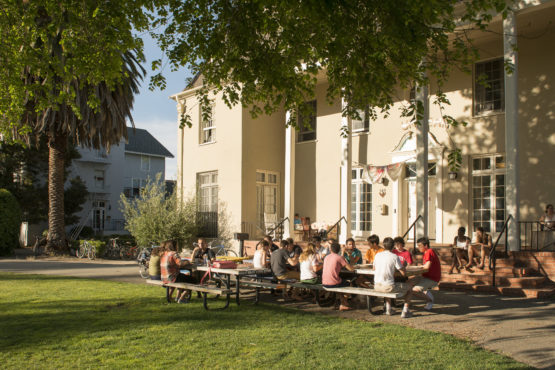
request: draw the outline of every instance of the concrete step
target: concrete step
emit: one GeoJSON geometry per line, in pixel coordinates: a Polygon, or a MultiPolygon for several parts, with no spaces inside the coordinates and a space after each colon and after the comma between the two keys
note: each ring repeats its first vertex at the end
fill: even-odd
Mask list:
{"type": "MultiPolygon", "coordinates": [[[[508,267],[496,267],[496,276],[518,277],[531,276],[538,275],[537,271],[530,268],[508,267]]],[[[487,265],[482,271],[475,266],[471,267],[475,274],[476,273],[492,274],[492,272],[487,265]]],[[[442,264],[441,267],[442,275],[447,275],[451,268],[451,266],[442,264]]],[[[461,268],[461,274],[473,274],[462,269],[461,268]]],[[[458,273],[456,269],[453,269],[454,273],[458,273]]]]}
{"type": "MultiPolygon", "coordinates": [[[[522,288],[535,288],[545,282],[546,278],[542,276],[510,277],[504,276],[496,276],[496,284],[499,286],[504,286],[522,288]]],[[[449,282],[470,284],[471,285],[491,285],[493,281],[493,278],[491,274],[460,274],[442,275],[442,281],[449,282]]]]}
{"type": "Polygon", "coordinates": [[[453,282],[442,282],[438,285],[440,290],[457,291],[470,291],[480,293],[499,294],[507,296],[524,297],[534,299],[541,299],[555,296],[555,284],[549,282],[545,283],[538,287],[534,288],[511,287],[507,286],[499,286],[493,287],[492,285],[480,284],[457,283],[453,282]]]}

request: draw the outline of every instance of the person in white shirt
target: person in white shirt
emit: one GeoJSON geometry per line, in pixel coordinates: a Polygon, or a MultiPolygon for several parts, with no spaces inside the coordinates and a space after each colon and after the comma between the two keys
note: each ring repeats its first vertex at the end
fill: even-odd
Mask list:
{"type": "Polygon", "coordinates": [[[308,243],[308,244],[300,256],[299,260],[300,262],[300,282],[308,284],[315,284],[319,283],[319,278],[316,272],[322,269],[322,265],[319,263],[315,245],[312,243],[308,243]]]}
{"type": "MultiPolygon", "coordinates": [[[[388,237],[383,240],[384,251],[375,255],[374,261],[374,290],[387,293],[399,291],[407,291],[408,287],[405,283],[397,282],[396,284],[394,277],[396,271],[400,271],[401,275],[406,276],[405,268],[398,256],[392,252],[394,245],[393,239],[388,237]]],[[[385,298],[386,302],[386,314],[391,316],[394,312],[392,307],[390,298],[385,298]]]]}
{"type": "Polygon", "coordinates": [[[269,262],[270,250],[270,245],[267,240],[263,240],[259,243],[258,248],[255,252],[253,259],[253,267],[256,269],[261,269],[268,268],[270,264],[269,262]]]}

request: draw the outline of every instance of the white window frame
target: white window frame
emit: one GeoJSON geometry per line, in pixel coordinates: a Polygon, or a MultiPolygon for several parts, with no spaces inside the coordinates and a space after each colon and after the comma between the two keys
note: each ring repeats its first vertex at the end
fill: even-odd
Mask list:
{"type": "Polygon", "coordinates": [[[266,195],[268,191],[273,191],[275,195],[274,203],[275,213],[279,219],[280,211],[280,175],[278,172],[265,170],[256,170],[256,203],[257,223],[262,230],[264,230],[265,221],[264,218],[264,214],[270,212],[266,212],[266,195]],[[259,204],[259,193],[261,191],[263,203],[259,204]]]}
{"type": "Polygon", "coordinates": [[[150,156],[145,155],[141,155],[141,171],[145,172],[149,172],[150,170],[150,156]]]}
{"type": "Polygon", "coordinates": [[[297,135],[297,142],[309,142],[317,140],[317,100],[313,100],[303,103],[306,105],[312,105],[312,110],[311,115],[306,118],[310,120],[310,127],[305,127],[304,122],[303,123],[305,117],[302,117],[300,110],[298,113],[297,120],[297,124],[299,129],[297,135]]]}
{"type": "Polygon", "coordinates": [[[203,111],[202,106],[199,110],[199,145],[215,143],[216,139],[216,133],[215,110],[215,106],[213,103],[211,106],[210,119],[206,120],[203,119],[203,111]],[[208,136],[204,135],[207,134],[208,136]]]}
{"type": "Polygon", "coordinates": [[[366,109],[362,110],[358,110],[358,114],[359,114],[361,118],[360,120],[356,119],[352,119],[351,121],[352,131],[354,133],[362,133],[369,132],[370,124],[370,119],[369,108],[367,107],[366,109]]]}
{"type": "Polygon", "coordinates": [[[94,169],[94,180],[95,188],[98,189],[104,189],[105,185],[105,171],[103,170],[94,169]]]}
{"type": "Polygon", "coordinates": [[[473,74],[473,112],[474,116],[480,116],[484,115],[502,113],[505,111],[504,100],[505,93],[504,78],[504,59],[501,57],[490,59],[474,63],[473,74]],[[495,89],[491,86],[486,87],[478,82],[479,77],[481,74],[478,70],[479,66],[491,64],[494,63],[500,63],[499,70],[499,77],[485,81],[489,84],[498,82],[499,88],[495,89]],[[486,107],[487,104],[492,105],[495,100],[488,101],[486,98],[487,94],[491,94],[492,96],[499,93],[500,107],[496,109],[492,107],[486,107]]]}
{"type": "MultiPolygon", "coordinates": [[[[470,165],[471,173],[470,190],[471,218],[471,230],[474,232],[481,222],[475,219],[475,211],[490,211],[489,224],[489,231],[485,230],[491,235],[497,235],[501,231],[496,226],[496,222],[501,222],[497,218],[497,211],[503,211],[503,223],[506,218],[506,158],[504,154],[499,153],[495,154],[479,155],[471,157],[470,165]],[[484,189],[482,180],[480,186],[476,186],[475,177],[481,177],[490,175],[489,190],[489,194],[490,204],[489,208],[484,208],[482,203],[480,208],[476,209],[475,204],[475,200],[483,201],[484,197],[482,194],[479,198],[474,197],[475,189],[484,189]],[[490,158],[490,169],[474,170],[474,160],[481,160],[486,158],[490,158]],[[499,209],[498,204],[498,199],[503,199],[503,210],[499,209]],[[497,196],[497,188],[503,188],[503,196],[497,196]],[[504,176],[502,185],[498,184],[498,175],[504,176]],[[501,164],[498,166],[496,158],[502,158],[501,164]]],[[[481,215],[480,220],[483,220],[481,215]]]]}
{"type": "Polygon", "coordinates": [[[363,178],[363,169],[358,167],[353,167],[352,170],[351,193],[351,231],[353,236],[360,237],[366,237],[371,234],[373,225],[373,215],[372,213],[373,209],[372,184],[367,181],[363,178]],[[365,211],[367,218],[365,221],[368,225],[367,230],[363,228],[361,224],[362,204],[362,190],[363,186],[370,189],[370,191],[365,193],[369,194],[369,201],[365,202],[368,207],[365,211]]]}
{"type": "Polygon", "coordinates": [[[205,172],[197,173],[197,181],[198,203],[198,208],[199,212],[218,212],[218,196],[219,191],[218,182],[218,171],[211,171],[205,172]],[[203,198],[202,194],[203,189],[208,191],[208,196],[203,198]],[[208,198],[208,202],[206,205],[203,201],[204,198],[208,198]]]}

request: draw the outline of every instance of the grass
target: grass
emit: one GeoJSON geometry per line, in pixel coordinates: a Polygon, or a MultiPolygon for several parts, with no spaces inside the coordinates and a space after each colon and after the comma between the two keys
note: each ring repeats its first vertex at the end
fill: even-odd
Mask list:
{"type": "Polygon", "coordinates": [[[254,305],[247,301],[238,307],[232,303],[227,311],[204,311],[201,301],[195,298],[189,305],[166,304],[160,287],[74,278],[0,273],[0,362],[3,368],[81,368],[88,367],[129,368],[133,367],[164,368],[174,367],[193,368],[372,368],[520,368],[526,366],[506,357],[493,353],[451,336],[389,324],[365,322],[313,314],[269,304],[254,305]]]}

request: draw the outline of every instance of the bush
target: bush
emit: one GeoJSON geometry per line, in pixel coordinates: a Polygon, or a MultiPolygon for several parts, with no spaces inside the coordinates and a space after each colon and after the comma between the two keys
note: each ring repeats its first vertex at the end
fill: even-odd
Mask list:
{"type": "Polygon", "coordinates": [[[8,191],[4,189],[0,189],[0,255],[7,255],[12,253],[15,248],[19,246],[19,235],[21,219],[22,217],[21,210],[16,198],[8,191]]]}
{"type": "Polygon", "coordinates": [[[100,240],[96,240],[90,239],[92,240],[79,240],[79,245],[80,245],[85,241],[86,241],[91,245],[96,247],[96,255],[97,257],[101,257],[104,256],[105,251],[106,247],[106,242],[100,240]]]}
{"type": "Polygon", "coordinates": [[[139,246],[148,246],[152,242],[158,244],[166,240],[173,239],[177,240],[180,246],[190,243],[197,234],[196,215],[197,205],[195,196],[182,200],[177,198],[177,192],[173,193],[170,197],[166,197],[164,186],[159,173],[154,181],[149,180],[142,190],[139,198],[128,200],[123,193],[119,199],[126,223],[125,227],[136,240],[139,246]]]}

